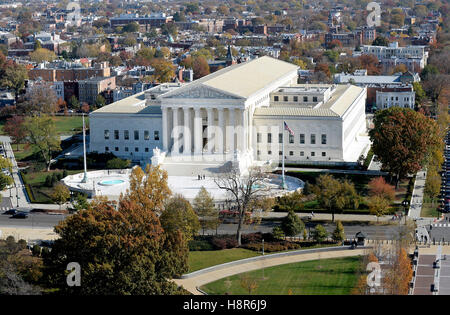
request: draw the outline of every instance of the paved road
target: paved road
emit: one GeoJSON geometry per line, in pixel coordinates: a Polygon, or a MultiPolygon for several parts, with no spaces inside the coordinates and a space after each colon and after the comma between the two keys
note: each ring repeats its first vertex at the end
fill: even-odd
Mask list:
{"type": "Polygon", "coordinates": [[[8,215],[3,214],[3,212],[0,212],[0,227],[33,228],[38,228],[42,229],[43,228],[52,229],[56,225],[62,220],[64,220],[67,215],[53,215],[38,213],[30,213],[26,219],[15,219],[8,215]]]}
{"type": "Polygon", "coordinates": [[[426,171],[422,170],[418,172],[417,173],[416,178],[412,195],[410,207],[408,214],[408,216],[412,218],[412,219],[416,219],[420,218],[423,201],[423,197],[425,185],[426,177],[426,171]]]}

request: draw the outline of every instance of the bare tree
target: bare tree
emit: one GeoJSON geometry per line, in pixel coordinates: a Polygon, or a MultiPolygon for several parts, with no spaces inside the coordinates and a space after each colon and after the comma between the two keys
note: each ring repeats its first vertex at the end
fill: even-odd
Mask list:
{"type": "Polygon", "coordinates": [[[263,192],[267,192],[268,186],[264,185],[263,180],[268,177],[261,168],[252,167],[248,169],[248,174],[242,176],[237,168],[233,168],[228,172],[222,173],[213,180],[219,188],[224,190],[228,193],[235,204],[236,209],[238,213],[238,224],[236,236],[239,247],[241,244],[241,239],[242,229],[247,212],[254,209],[254,205],[259,199],[263,199],[264,195],[263,192]]]}

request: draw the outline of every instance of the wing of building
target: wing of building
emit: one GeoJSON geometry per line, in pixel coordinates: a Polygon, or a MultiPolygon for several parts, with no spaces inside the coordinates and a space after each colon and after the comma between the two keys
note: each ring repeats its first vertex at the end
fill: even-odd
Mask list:
{"type": "MultiPolygon", "coordinates": [[[[188,84],[172,83],[163,84],[106,106],[90,114],[90,151],[111,152],[118,156],[141,164],[154,163],[185,165],[191,163],[210,165],[222,165],[228,162],[236,162],[243,171],[255,162],[276,161],[281,159],[281,143],[284,120],[294,132],[293,136],[284,135],[286,163],[355,163],[361,154],[368,150],[369,143],[366,133],[365,108],[366,88],[349,85],[297,85],[298,66],[269,57],[262,57],[247,62],[230,66],[188,84]]],[[[183,172],[184,168],[179,166],[176,172],[183,172]]]]}

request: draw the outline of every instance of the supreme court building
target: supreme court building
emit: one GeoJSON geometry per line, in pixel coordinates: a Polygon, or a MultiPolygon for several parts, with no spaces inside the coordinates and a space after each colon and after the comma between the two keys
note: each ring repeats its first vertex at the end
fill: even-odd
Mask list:
{"type": "Polygon", "coordinates": [[[148,163],[182,165],[179,171],[183,171],[190,160],[207,165],[234,162],[243,170],[254,163],[281,160],[282,140],[285,145],[285,159],[287,163],[328,164],[355,163],[361,154],[365,154],[370,146],[366,131],[365,109],[366,89],[351,85],[297,84],[298,66],[266,56],[246,62],[229,66],[188,84],[166,83],[100,108],[90,114],[90,138],[89,151],[94,152],[111,152],[118,156],[144,165],[148,163]],[[290,135],[282,129],[284,120],[295,135],[290,135]]]}

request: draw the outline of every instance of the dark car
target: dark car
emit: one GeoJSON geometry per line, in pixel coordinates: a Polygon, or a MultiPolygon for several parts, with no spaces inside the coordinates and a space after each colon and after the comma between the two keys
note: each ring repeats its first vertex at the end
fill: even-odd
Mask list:
{"type": "Polygon", "coordinates": [[[16,214],[17,210],[13,209],[11,209],[6,211],[2,214],[7,215],[12,215],[16,214]]]}
{"type": "Polygon", "coordinates": [[[28,218],[28,214],[23,212],[19,212],[11,216],[11,218],[25,219],[28,218]]]}

